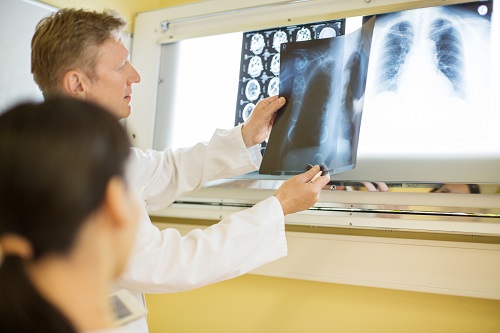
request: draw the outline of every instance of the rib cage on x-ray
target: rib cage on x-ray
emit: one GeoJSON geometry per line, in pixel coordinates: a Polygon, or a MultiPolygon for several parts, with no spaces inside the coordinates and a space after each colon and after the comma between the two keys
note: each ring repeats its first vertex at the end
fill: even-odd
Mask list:
{"type": "MultiPolygon", "coordinates": [[[[306,83],[300,78],[291,90],[301,95],[301,105],[300,110],[294,110],[291,125],[288,130],[287,140],[283,143],[287,144],[289,143],[294,144],[296,149],[306,149],[312,146],[318,147],[325,142],[328,136],[328,131],[327,127],[329,114],[335,111],[331,109],[329,100],[332,95],[332,91],[336,88],[333,84],[332,78],[335,77],[335,61],[331,59],[323,61],[315,70],[313,77],[306,83]],[[302,110],[317,110],[313,117],[310,113],[304,112],[299,112],[302,110]],[[304,135],[304,129],[307,129],[308,135],[304,135]],[[296,124],[300,124],[301,130],[296,124]]],[[[315,160],[311,162],[315,164],[319,161],[325,159],[330,159],[318,152],[315,160]]]]}
{"type": "Polygon", "coordinates": [[[410,22],[407,20],[393,24],[388,31],[384,42],[382,60],[382,78],[381,80],[386,90],[392,91],[396,90],[399,76],[405,62],[407,56],[411,49],[414,39],[414,33],[413,28],[410,22]]]}
{"type": "Polygon", "coordinates": [[[309,164],[323,165],[329,173],[338,173],[352,169],[355,165],[359,132],[365,89],[374,18],[357,31],[345,36],[324,40],[282,44],[281,54],[280,89],[287,100],[285,107],[278,114],[275,120],[259,173],[282,174],[294,174],[303,172],[309,164]]]}
{"type": "Polygon", "coordinates": [[[430,59],[437,70],[443,74],[449,81],[457,97],[466,99],[467,89],[465,84],[466,58],[463,33],[463,24],[472,19],[466,12],[461,12],[454,6],[439,7],[380,15],[377,18],[376,33],[383,33],[382,37],[378,36],[382,41],[379,52],[378,75],[378,82],[376,91],[397,91],[399,87],[401,76],[404,72],[408,59],[419,45],[422,50],[422,45],[431,45],[425,49],[432,53],[430,59]],[[379,27],[385,23],[385,27],[379,27]]]}
{"type": "MultiPolygon", "coordinates": [[[[449,79],[453,86],[456,93],[462,97],[464,96],[463,77],[464,64],[463,45],[462,38],[458,29],[450,20],[439,18],[434,20],[430,26],[429,37],[434,43],[435,48],[434,53],[437,68],[449,79]]],[[[391,26],[385,38],[383,56],[382,69],[382,81],[386,90],[396,91],[399,75],[403,69],[408,54],[411,50],[416,37],[415,34],[415,28],[410,21],[405,20],[395,23],[391,26]]]]}
{"type": "Polygon", "coordinates": [[[464,149],[464,145],[487,140],[488,132],[484,130],[484,120],[493,111],[490,105],[491,75],[491,35],[493,2],[489,1],[423,8],[377,15],[373,36],[364,112],[360,140],[360,153],[389,158],[403,154],[414,156],[426,156],[431,152],[445,156],[464,149]]]}
{"type": "Polygon", "coordinates": [[[463,80],[464,60],[462,39],[457,27],[449,20],[438,18],[432,22],[429,36],[431,40],[435,42],[435,52],[438,68],[450,81],[453,85],[455,91],[460,97],[464,97],[463,80]]]}

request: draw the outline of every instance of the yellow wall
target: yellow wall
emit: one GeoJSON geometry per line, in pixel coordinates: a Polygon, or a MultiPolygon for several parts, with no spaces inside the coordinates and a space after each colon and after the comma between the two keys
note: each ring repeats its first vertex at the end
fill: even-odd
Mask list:
{"type": "Polygon", "coordinates": [[[500,301],[362,287],[251,275],[246,275],[238,278],[188,292],[165,295],[147,295],[147,302],[149,310],[148,320],[151,333],[177,332],[182,333],[202,332],[233,333],[280,333],[365,332],[404,333],[419,332],[453,333],[468,332],[500,332],[500,301]]]}
{"type": "Polygon", "coordinates": [[[136,13],[162,8],[175,6],[200,1],[198,0],[88,0],[84,1],[80,0],[43,0],[39,2],[42,2],[58,8],[66,8],[70,7],[91,9],[96,10],[101,10],[107,8],[114,9],[127,19],[126,20],[130,23],[127,30],[133,30],[133,24],[136,13]]]}
{"type": "MultiPolygon", "coordinates": [[[[147,295],[149,313],[148,319],[151,333],[174,332],[178,333],[207,332],[267,333],[322,332],[455,332],[500,332],[500,301],[380,289],[250,275],[246,275],[235,279],[184,293],[165,295],[147,295]]],[[[43,0],[54,7],[73,7],[94,9],[111,8],[116,10],[128,20],[131,30],[135,13],[193,2],[197,0],[43,0]]]]}

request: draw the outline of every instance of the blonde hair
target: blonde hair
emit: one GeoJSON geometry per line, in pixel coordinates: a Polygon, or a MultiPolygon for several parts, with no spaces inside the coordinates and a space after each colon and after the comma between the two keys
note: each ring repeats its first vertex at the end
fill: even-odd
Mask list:
{"type": "Polygon", "coordinates": [[[126,25],[126,21],[114,11],[106,10],[99,12],[80,9],[65,8],[58,11],[40,21],[35,30],[31,45],[32,49],[31,56],[31,71],[37,84],[46,98],[49,93],[57,92],[60,80],[66,72],[73,69],[83,71],[91,80],[95,80],[95,67],[97,62],[98,48],[111,38],[118,38],[121,31],[126,25]]]}

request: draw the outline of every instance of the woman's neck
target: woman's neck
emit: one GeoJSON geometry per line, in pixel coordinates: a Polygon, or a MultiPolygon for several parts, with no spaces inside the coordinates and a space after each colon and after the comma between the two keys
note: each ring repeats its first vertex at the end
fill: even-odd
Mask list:
{"type": "Polygon", "coordinates": [[[74,255],[70,256],[52,255],[41,259],[28,267],[28,273],[35,287],[43,297],[58,309],[74,324],[78,331],[88,331],[111,327],[113,322],[111,307],[107,299],[109,291],[109,277],[103,269],[102,261],[93,256],[85,254],[81,255],[74,255]]]}

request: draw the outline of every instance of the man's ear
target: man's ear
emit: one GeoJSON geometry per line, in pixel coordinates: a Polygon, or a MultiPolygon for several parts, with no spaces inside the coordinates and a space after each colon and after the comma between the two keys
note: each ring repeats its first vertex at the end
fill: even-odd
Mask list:
{"type": "Polygon", "coordinates": [[[87,90],[87,83],[88,81],[83,73],[75,70],[70,70],[63,75],[62,83],[62,87],[63,92],[70,96],[78,98],[84,98],[87,90]]]}

